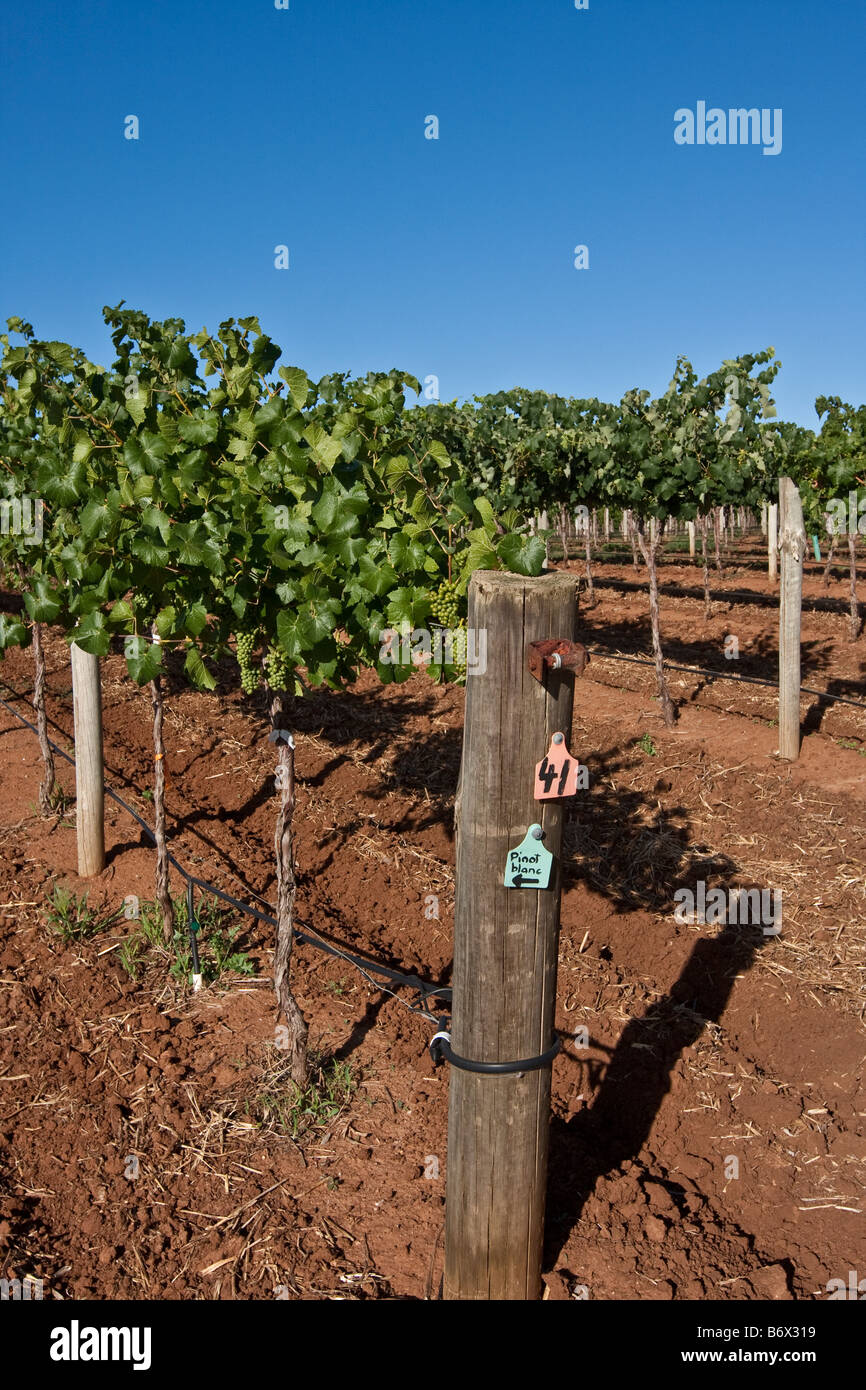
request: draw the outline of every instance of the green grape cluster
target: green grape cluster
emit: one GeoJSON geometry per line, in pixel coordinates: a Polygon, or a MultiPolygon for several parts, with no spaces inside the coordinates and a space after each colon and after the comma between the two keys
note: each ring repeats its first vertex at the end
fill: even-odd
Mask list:
{"type": "Polygon", "coordinates": [[[253,694],[257,688],[259,683],[259,677],[252,664],[252,659],[257,643],[257,634],[253,631],[247,631],[236,634],[237,657],[241,675],[241,686],[244,694],[253,694]]]}
{"type": "Polygon", "coordinates": [[[136,592],[133,596],[131,603],[132,609],[135,616],[136,626],[139,633],[149,633],[157,612],[157,606],[152,595],[148,593],[136,592]]]}
{"type": "Polygon", "coordinates": [[[289,661],[284,651],[278,647],[270,646],[266,655],[265,662],[268,685],[275,690],[284,690],[288,689],[289,669],[289,661]]]}
{"type": "Polygon", "coordinates": [[[440,585],[433,597],[431,608],[431,615],[441,626],[447,629],[456,628],[458,624],[459,610],[458,583],[454,580],[445,579],[440,585]]]}
{"type": "Polygon", "coordinates": [[[458,674],[458,679],[465,679],[468,665],[467,658],[468,654],[467,641],[467,625],[465,619],[461,619],[455,626],[453,643],[454,657],[454,668],[458,674]]]}

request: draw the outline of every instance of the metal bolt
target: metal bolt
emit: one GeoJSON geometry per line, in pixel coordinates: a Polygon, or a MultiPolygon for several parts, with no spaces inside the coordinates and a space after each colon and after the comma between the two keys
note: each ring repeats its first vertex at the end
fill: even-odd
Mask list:
{"type": "Polygon", "coordinates": [[[537,823],[530,827],[530,831],[533,837],[537,839],[541,839],[544,833],[541,825],[537,823]]]}

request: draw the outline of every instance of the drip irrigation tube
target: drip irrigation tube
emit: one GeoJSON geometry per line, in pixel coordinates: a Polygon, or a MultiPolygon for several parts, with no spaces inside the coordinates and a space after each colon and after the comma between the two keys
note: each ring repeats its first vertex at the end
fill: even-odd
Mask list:
{"type": "MultiPolygon", "coordinates": [[[[664,660],[664,665],[666,669],[718,679],[725,679],[736,682],[755,684],[778,691],[778,684],[765,679],[746,675],[737,675],[728,672],[683,666],[664,660]]],[[[590,654],[600,659],[607,659],[654,667],[655,663],[652,659],[635,657],[617,653],[611,653],[595,647],[586,647],[590,654]]],[[[808,694],[831,701],[848,704],[866,711],[866,702],[801,685],[801,693],[808,694]]]]}
{"type": "MultiPolygon", "coordinates": [[[[440,1020],[425,1007],[428,1001],[437,998],[450,1003],[452,991],[449,987],[438,986],[415,975],[408,975],[332,944],[323,939],[306,923],[294,931],[295,939],[321,952],[345,961],[360,971],[373,985],[396,998],[408,1010],[438,1024],[440,1020]],[[372,977],[378,976],[400,986],[411,989],[421,996],[422,1007],[413,1006],[398,998],[394,991],[372,977]]],[[[190,904],[193,885],[230,905],[237,910],[274,928],[278,925],[275,917],[237,899],[210,883],[188,872],[170,851],[167,858],[186,883],[190,904]]],[[[131,816],[152,843],[156,843],[155,835],[146,821],[111,788],[105,783],[105,793],[131,816]]],[[[37,733],[36,727],[0,696],[0,704],[25,726],[37,733]]],[[[74,758],[49,739],[49,745],[55,753],[74,766],[74,758]]],[[[17,699],[26,700],[25,696],[5,685],[17,699]]],[[[190,925],[195,920],[190,907],[190,925]]],[[[192,947],[197,946],[193,934],[192,947]]]]}

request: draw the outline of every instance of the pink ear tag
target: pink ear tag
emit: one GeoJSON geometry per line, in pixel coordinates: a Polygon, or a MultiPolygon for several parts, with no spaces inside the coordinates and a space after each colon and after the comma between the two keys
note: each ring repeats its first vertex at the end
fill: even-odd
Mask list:
{"type": "Polygon", "coordinates": [[[534,795],[535,800],[559,799],[575,795],[578,789],[579,762],[569,751],[562,733],[553,733],[548,754],[536,765],[534,795]]]}

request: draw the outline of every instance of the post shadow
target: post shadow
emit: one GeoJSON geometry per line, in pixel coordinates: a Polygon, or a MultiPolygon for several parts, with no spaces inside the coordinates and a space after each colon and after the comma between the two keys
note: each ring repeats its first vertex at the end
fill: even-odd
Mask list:
{"type": "Polygon", "coordinates": [[[684,1049],[696,1043],[708,1023],[719,1021],[731,997],[736,976],[751,968],[766,939],[760,927],[727,924],[718,935],[698,941],[668,994],[626,1025],[610,1057],[598,1091],[591,1105],[567,1121],[553,1116],[551,1130],[544,1268],[551,1268],[580,1217],[584,1206],[599,1179],[638,1157],[651,1132],[656,1117],[671,1088],[671,1074],[684,1049]]]}

